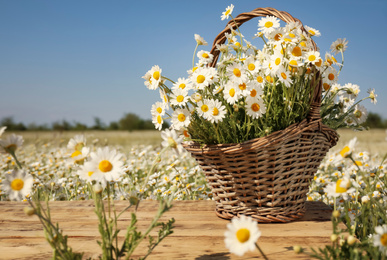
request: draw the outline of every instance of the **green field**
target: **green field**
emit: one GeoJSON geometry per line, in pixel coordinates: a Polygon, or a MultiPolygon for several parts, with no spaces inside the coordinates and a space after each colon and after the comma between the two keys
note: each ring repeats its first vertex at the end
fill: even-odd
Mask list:
{"type": "MultiPolygon", "coordinates": [[[[55,131],[43,132],[35,131],[21,132],[14,132],[17,134],[23,136],[25,145],[32,144],[43,145],[49,143],[52,145],[63,146],[67,146],[68,140],[78,134],[83,134],[86,136],[88,143],[93,143],[104,146],[107,145],[121,145],[125,150],[131,146],[136,145],[160,145],[161,140],[160,132],[155,130],[156,131],[135,131],[131,132],[125,131],[89,131],[79,132],[73,131],[59,132],[55,131]]],[[[387,153],[387,137],[386,130],[382,129],[375,129],[361,132],[357,132],[347,129],[338,130],[340,137],[338,144],[333,149],[341,147],[354,137],[357,137],[358,141],[356,146],[356,150],[361,151],[366,151],[371,154],[376,154],[383,155],[387,153]]],[[[11,132],[6,131],[4,136],[11,133],[11,132]]]]}

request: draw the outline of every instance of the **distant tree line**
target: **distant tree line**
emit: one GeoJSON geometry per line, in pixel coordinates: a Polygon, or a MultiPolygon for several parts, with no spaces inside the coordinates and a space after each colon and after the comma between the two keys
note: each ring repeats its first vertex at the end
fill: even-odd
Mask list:
{"type": "MultiPolygon", "coordinates": [[[[107,125],[98,117],[94,117],[94,123],[92,126],[88,126],[80,122],[75,121],[72,123],[66,120],[58,121],[54,122],[50,125],[46,124],[40,125],[33,123],[26,125],[20,122],[16,123],[12,117],[7,117],[3,118],[0,122],[0,126],[7,126],[7,131],[47,131],[51,130],[62,131],[74,131],[97,130],[126,130],[130,131],[137,130],[154,130],[155,128],[151,120],[145,120],[141,118],[137,115],[133,113],[126,113],[120,120],[116,122],[114,121],[107,125]]],[[[387,119],[383,119],[378,113],[369,112],[366,122],[363,125],[370,128],[383,128],[387,129],[387,119]]],[[[164,129],[169,127],[168,123],[164,122],[163,129],[164,129]]]]}
{"type": "MultiPolygon", "coordinates": [[[[7,126],[7,131],[48,131],[52,130],[61,131],[75,131],[98,130],[125,130],[129,131],[140,130],[154,130],[155,127],[151,120],[145,120],[141,118],[137,115],[133,113],[126,113],[118,122],[114,121],[107,125],[98,117],[94,117],[94,124],[91,126],[87,126],[87,125],[77,121],[71,122],[64,120],[53,122],[51,125],[45,124],[40,125],[33,123],[26,125],[20,122],[16,122],[12,117],[7,117],[3,118],[0,122],[0,126],[7,126]]],[[[163,128],[167,128],[170,126],[166,123],[164,123],[163,128]]]]}

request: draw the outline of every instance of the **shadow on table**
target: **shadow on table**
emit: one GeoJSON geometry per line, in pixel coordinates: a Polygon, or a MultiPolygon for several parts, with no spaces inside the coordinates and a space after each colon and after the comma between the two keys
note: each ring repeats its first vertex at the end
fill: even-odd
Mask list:
{"type": "Polygon", "coordinates": [[[198,257],[195,258],[195,260],[205,260],[209,259],[218,260],[228,260],[230,259],[229,252],[225,252],[227,253],[222,253],[208,254],[202,255],[198,257]]]}

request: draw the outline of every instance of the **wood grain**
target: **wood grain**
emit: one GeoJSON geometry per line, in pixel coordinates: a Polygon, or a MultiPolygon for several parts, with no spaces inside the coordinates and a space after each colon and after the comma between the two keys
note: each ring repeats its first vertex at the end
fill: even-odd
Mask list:
{"type": "MultiPolygon", "coordinates": [[[[230,254],[224,244],[224,234],[228,220],[218,218],[215,214],[215,201],[175,201],[172,209],[161,218],[165,221],[172,217],[176,219],[174,233],[161,242],[148,259],[195,259],[199,260],[210,259],[224,260],[229,259],[263,259],[258,251],[250,252],[241,257],[230,254]]],[[[330,243],[329,239],[332,229],[330,220],[331,214],[330,208],[323,203],[315,202],[307,202],[307,211],[303,218],[295,222],[271,224],[259,224],[258,227],[263,233],[257,242],[270,259],[309,259],[304,255],[296,255],[291,248],[295,245],[300,245],[305,249],[321,247],[330,243]]],[[[0,202],[0,259],[51,259],[52,251],[45,239],[41,225],[36,216],[27,217],[22,210],[28,204],[25,202],[0,202]]],[[[56,201],[50,203],[52,219],[59,223],[65,234],[69,236],[69,243],[75,252],[84,252],[86,257],[98,258],[100,249],[96,242],[99,238],[99,235],[93,201],[56,201]]],[[[146,229],[155,214],[159,203],[155,201],[142,201],[137,211],[138,229],[142,231],[146,229]]],[[[126,227],[130,221],[130,211],[126,211],[119,220],[120,235],[122,239],[126,227]]],[[[142,256],[146,249],[145,242],[135,251],[134,258],[142,256]]],[[[116,210],[120,211],[128,205],[128,201],[115,201],[116,210]]],[[[156,231],[150,234],[156,235],[156,231]]]]}

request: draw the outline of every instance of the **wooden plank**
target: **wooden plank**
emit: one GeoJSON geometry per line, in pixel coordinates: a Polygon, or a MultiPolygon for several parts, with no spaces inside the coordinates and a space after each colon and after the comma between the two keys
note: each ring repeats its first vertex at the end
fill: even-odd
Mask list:
{"type": "MultiPolygon", "coordinates": [[[[173,208],[161,218],[165,221],[172,217],[176,219],[174,233],[161,242],[148,259],[244,259],[255,258],[262,259],[257,251],[247,253],[244,257],[238,257],[229,253],[224,244],[224,234],[228,220],[219,219],[214,212],[216,204],[212,201],[175,201],[173,208]]],[[[307,202],[307,213],[301,220],[289,223],[259,224],[262,235],[258,240],[258,244],[270,259],[307,259],[306,255],[296,255],[291,248],[295,245],[300,245],[305,248],[323,246],[330,243],[329,238],[332,232],[330,219],[331,211],[329,207],[319,202],[307,202]]],[[[36,216],[28,217],[24,214],[23,209],[27,204],[26,202],[0,202],[0,259],[50,259],[52,251],[45,239],[41,225],[36,216]]],[[[98,220],[94,212],[94,201],[56,201],[50,203],[52,219],[58,222],[64,233],[69,236],[69,243],[76,252],[85,252],[85,256],[97,258],[101,250],[95,241],[100,240],[97,224],[98,220]]],[[[142,231],[146,229],[157,211],[158,201],[142,201],[136,214],[138,219],[138,229],[142,231]]],[[[130,223],[131,210],[122,214],[118,224],[121,230],[120,239],[124,236],[125,227],[130,223]]],[[[115,207],[118,212],[122,210],[128,205],[128,201],[115,201],[115,207]]],[[[134,259],[141,256],[146,249],[146,242],[135,251],[134,259]]]]}

